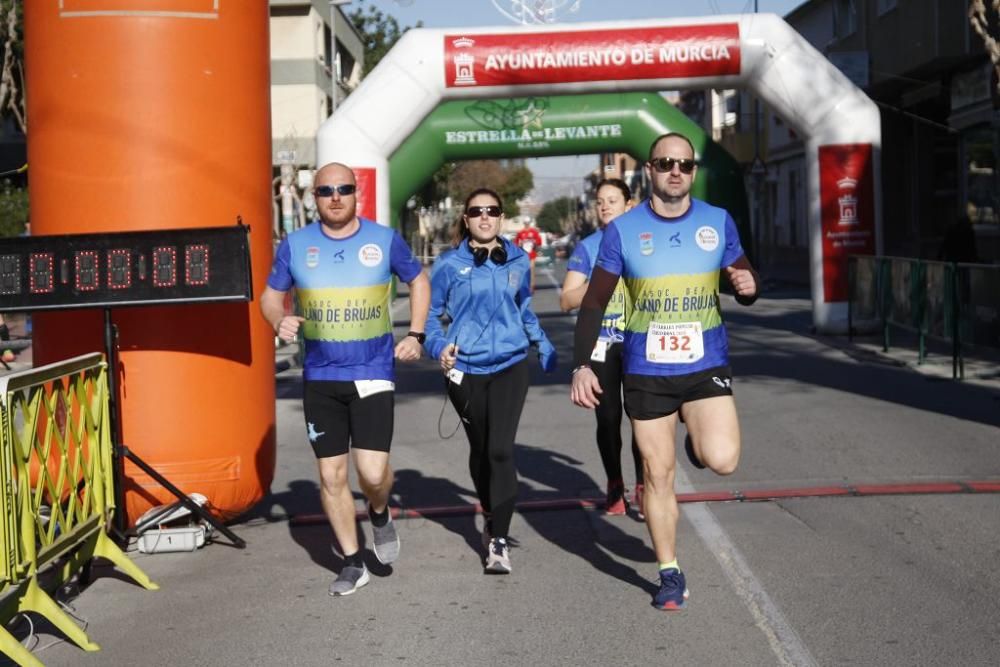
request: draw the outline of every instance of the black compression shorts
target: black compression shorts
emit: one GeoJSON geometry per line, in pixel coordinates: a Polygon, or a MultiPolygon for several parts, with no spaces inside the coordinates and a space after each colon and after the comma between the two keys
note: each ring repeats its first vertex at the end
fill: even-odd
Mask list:
{"type": "Polygon", "coordinates": [[[303,404],[308,436],[317,458],[323,458],[346,454],[350,447],[386,452],[390,450],[394,424],[394,391],[382,391],[360,398],[355,382],[347,381],[305,381],[303,404]]]}
{"type": "Polygon", "coordinates": [[[634,420],[652,420],[672,414],[678,410],[683,403],[719,396],[732,396],[731,381],[732,374],[729,366],[721,366],[685,375],[661,376],[626,374],[623,382],[625,412],[634,420]]]}

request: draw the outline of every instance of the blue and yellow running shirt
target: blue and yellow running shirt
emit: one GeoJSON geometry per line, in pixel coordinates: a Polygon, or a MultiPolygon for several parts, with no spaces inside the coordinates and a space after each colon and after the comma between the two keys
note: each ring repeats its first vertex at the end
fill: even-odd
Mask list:
{"type": "MultiPolygon", "coordinates": [[[[619,280],[604,312],[601,332],[597,341],[603,341],[608,344],[622,341],[625,329],[625,322],[630,308],[623,281],[619,280]]],[[[599,247],[604,234],[603,230],[599,229],[578,243],[567,263],[567,271],[572,271],[584,274],[589,280],[598,256],[599,247]]]]}
{"type": "Polygon", "coordinates": [[[304,378],[308,380],[394,380],[394,343],[390,310],[391,272],[409,284],[423,269],[402,238],[392,229],[360,217],[360,228],[350,237],[335,240],[326,235],[318,221],[294,232],[281,242],[276,252],[268,284],[273,289],[283,292],[296,287],[302,315],[305,319],[302,330],[305,341],[304,378]]]}
{"type": "Polygon", "coordinates": [[[605,229],[596,264],[610,273],[622,276],[631,306],[625,328],[624,373],[644,375],[682,375],[728,364],[728,345],[719,302],[718,290],[720,269],[731,265],[744,254],[734,221],[725,210],[693,198],[688,212],[677,218],[663,218],[652,211],[648,200],[617,218],[605,229]]]}

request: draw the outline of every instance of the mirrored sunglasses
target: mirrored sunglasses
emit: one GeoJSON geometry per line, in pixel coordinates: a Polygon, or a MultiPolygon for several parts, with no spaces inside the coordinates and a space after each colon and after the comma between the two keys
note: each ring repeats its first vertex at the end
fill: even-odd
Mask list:
{"type": "Polygon", "coordinates": [[[673,170],[674,165],[677,165],[681,173],[688,174],[692,173],[697,164],[695,160],[686,158],[680,158],[662,157],[653,159],[649,161],[656,171],[663,173],[669,172],[673,170]]]}
{"type": "Polygon", "coordinates": [[[354,194],[356,191],[356,184],[343,184],[335,186],[325,185],[315,187],[313,192],[316,197],[332,197],[335,192],[342,196],[348,196],[354,194]]]}
{"type": "Polygon", "coordinates": [[[490,217],[499,217],[502,213],[502,207],[495,205],[489,206],[471,206],[466,209],[466,215],[470,218],[480,217],[485,212],[490,217]]]}

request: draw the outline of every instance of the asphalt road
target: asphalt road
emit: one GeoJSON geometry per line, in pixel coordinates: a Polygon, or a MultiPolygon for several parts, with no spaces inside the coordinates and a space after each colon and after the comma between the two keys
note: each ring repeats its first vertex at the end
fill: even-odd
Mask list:
{"type": "MultiPolygon", "coordinates": [[[[682,613],[659,613],[649,603],[657,568],[644,525],[633,517],[609,517],[595,509],[532,510],[514,515],[511,577],[482,575],[476,517],[462,512],[401,520],[402,556],[392,568],[368,559],[373,581],[350,598],[330,598],[326,590],[340,564],[332,552],[330,530],[308,519],[319,513],[315,471],[301,415],[299,376],[294,368],[277,376],[278,467],[271,495],[233,528],[249,545],[244,551],[216,542],[194,553],[132,556],[162,588],[148,593],[101,564],[91,585],[60,596],[103,650],[89,654],[68,643],[36,616],[33,635],[23,620],[12,628],[49,667],[100,665],[599,665],[997,665],[1000,653],[1000,493],[914,493],[801,497],[755,502],[692,502],[683,505],[678,537],[680,562],[688,577],[692,600],[682,613]]],[[[1000,482],[1000,380],[954,383],[838,338],[811,335],[809,304],[802,291],[778,289],[747,310],[724,298],[744,444],[740,469],[724,479],[680,461],[679,490],[686,493],[884,485],[1000,482]]],[[[570,507],[575,499],[599,497],[605,482],[593,438],[593,417],[567,400],[573,319],[558,312],[557,274],[542,270],[534,307],[560,352],[562,367],[554,376],[543,376],[536,365],[517,440],[520,499],[570,507]]],[[[400,368],[392,460],[396,473],[393,506],[405,508],[466,508],[473,500],[463,433],[444,439],[458,424],[433,361],[400,368]]],[[[405,330],[405,302],[398,302],[399,335],[405,330]]]]}

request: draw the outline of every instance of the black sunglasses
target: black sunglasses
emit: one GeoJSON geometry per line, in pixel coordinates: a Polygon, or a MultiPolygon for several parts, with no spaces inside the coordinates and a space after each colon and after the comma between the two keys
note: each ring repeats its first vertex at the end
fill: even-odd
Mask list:
{"type": "Polygon", "coordinates": [[[502,213],[502,207],[495,205],[489,206],[471,206],[466,209],[466,216],[472,218],[480,217],[484,212],[491,217],[499,217],[502,213]]]}
{"type": "Polygon", "coordinates": [[[697,165],[696,161],[692,159],[683,158],[661,157],[649,160],[649,164],[653,166],[656,171],[663,173],[672,171],[674,166],[677,165],[681,173],[686,174],[691,174],[697,165]]]}
{"type": "Polygon", "coordinates": [[[335,192],[342,196],[348,196],[354,194],[356,191],[356,184],[342,184],[337,186],[324,185],[315,187],[314,191],[314,195],[318,197],[332,197],[335,192]]]}

